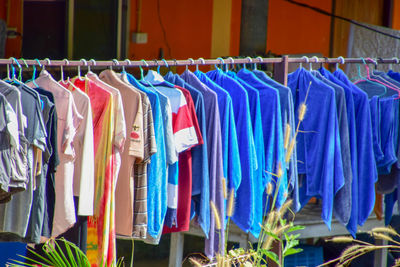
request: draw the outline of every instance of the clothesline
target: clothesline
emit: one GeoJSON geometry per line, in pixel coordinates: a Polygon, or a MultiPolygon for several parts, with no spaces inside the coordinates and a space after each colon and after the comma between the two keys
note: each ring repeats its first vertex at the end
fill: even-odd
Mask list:
{"type": "Polygon", "coordinates": [[[23,68],[28,66],[61,67],[85,66],[92,67],[155,67],[162,66],[166,67],[171,66],[185,66],[204,65],[227,64],[250,64],[254,63],[261,64],[271,64],[287,62],[288,63],[324,63],[333,64],[338,63],[343,64],[352,63],[359,64],[363,63],[370,64],[399,64],[399,58],[380,58],[376,59],[366,58],[345,58],[341,57],[335,58],[323,58],[313,57],[309,58],[305,56],[293,58],[286,56],[276,58],[264,58],[260,57],[254,58],[249,57],[243,58],[234,58],[230,57],[224,59],[220,58],[216,59],[205,59],[201,58],[197,59],[175,60],[140,60],[132,61],[128,59],[122,60],[116,60],[116,59],[105,61],[104,60],[98,61],[93,59],[87,60],[83,59],[77,60],[58,60],[42,59],[44,60],[32,59],[27,60],[11,58],[7,59],[0,59],[0,65],[16,65],[23,68]]]}

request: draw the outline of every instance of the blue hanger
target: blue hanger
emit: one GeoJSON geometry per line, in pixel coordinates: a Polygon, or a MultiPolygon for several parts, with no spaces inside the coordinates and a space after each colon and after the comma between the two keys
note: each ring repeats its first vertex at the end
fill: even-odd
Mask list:
{"type": "MultiPolygon", "coordinates": [[[[224,60],[220,57],[216,58],[221,61],[221,70],[224,63],[224,60]]],[[[220,68],[216,65],[218,64],[216,64],[214,65],[216,69],[218,69],[220,68]]]]}
{"type": "MultiPolygon", "coordinates": [[[[33,83],[36,87],[40,87],[36,84],[35,80],[36,78],[37,68],[36,70],[36,65],[34,64],[31,66],[33,67],[33,71],[32,78],[30,80],[26,81],[26,83],[30,82],[34,82],[33,83]]],[[[42,65],[38,59],[35,59],[35,62],[36,60],[40,68],[41,66],[42,68],[42,65]]]]}
{"type": "MultiPolygon", "coordinates": [[[[157,60],[156,59],[157,67],[157,73],[161,74],[160,73],[160,71],[161,65],[159,65],[157,60]]],[[[165,67],[169,68],[169,66],[166,60],[164,59],[160,59],[165,63],[165,67]]]]}

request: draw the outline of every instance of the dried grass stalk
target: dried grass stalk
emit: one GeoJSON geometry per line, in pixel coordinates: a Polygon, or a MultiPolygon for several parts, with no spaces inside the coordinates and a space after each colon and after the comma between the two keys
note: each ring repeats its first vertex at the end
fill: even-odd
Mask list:
{"type": "Polygon", "coordinates": [[[220,216],[217,209],[215,205],[212,201],[210,201],[210,205],[214,215],[215,219],[215,226],[217,230],[221,230],[222,228],[220,216]]]}
{"type": "Polygon", "coordinates": [[[373,234],[374,233],[379,233],[377,232],[383,233],[387,233],[394,236],[398,236],[398,234],[393,228],[389,227],[376,227],[372,229],[373,234]]]}
{"type": "Polygon", "coordinates": [[[229,198],[227,209],[227,216],[230,217],[233,215],[234,201],[234,189],[232,188],[230,193],[229,198]]]}
{"type": "Polygon", "coordinates": [[[290,134],[291,128],[289,123],[287,123],[285,127],[284,140],[284,148],[287,149],[289,144],[290,136],[290,134]]]}

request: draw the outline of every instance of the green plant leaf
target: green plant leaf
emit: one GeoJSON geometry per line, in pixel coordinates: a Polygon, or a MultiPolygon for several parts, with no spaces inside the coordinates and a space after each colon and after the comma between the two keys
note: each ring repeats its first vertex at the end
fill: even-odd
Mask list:
{"type": "MultiPolygon", "coordinates": [[[[11,264],[11,266],[24,266],[35,267],[38,266],[36,265],[41,263],[32,264],[27,263],[12,259],[11,258],[12,263],[8,263],[6,264],[11,264]]],[[[49,265],[44,265],[47,266],[49,265]]]]}
{"type": "Polygon", "coordinates": [[[285,248],[286,249],[287,249],[295,247],[299,244],[299,240],[295,239],[296,240],[291,240],[287,242],[286,241],[285,248]]]}
{"type": "Polygon", "coordinates": [[[288,249],[283,253],[284,257],[295,254],[299,253],[303,251],[303,249],[299,248],[290,248],[288,249]]]}
{"type": "Polygon", "coordinates": [[[265,249],[261,249],[261,252],[266,256],[272,260],[279,266],[281,266],[280,261],[279,263],[279,259],[276,253],[273,252],[265,249]]]}
{"type": "Polygon", "coordinates": [[[266,234],[272,237],[276,240],[280,242],[282,242],[282,240],[275,234],[269,231],[265,231],[266,234]]]}
{"type": "Polygon", "coordinates": [[[16,266],[20,267],[18,266],[27,267],[25,266],[34,267],[38,265],[33,265],[29,264],[16,260],[11,260],[11,262],[7,262],[6,264],[8,264],[5,266],[16,266]]]}
{"type": "MultiPolygon", "coordinates": [[[[39,262],[40,266],[41,265],[45,265],[48,266],[52,264],[52,262],[34,251],[34,250],[28,247],[27,250],[35,256],[39,258],[43,262],[39,262]]],[[[32,262],[33,262],[39,263],[38,262],[39,261],[37,261],[29,258],[25,256],[19,255],[17,255],[32,262]]]]}
{"type": "Polygon", "coordinates": [[[69,257],[69,259],[66,258],[65,254],[58,243],[57,239],[55,242],[56,248],[60,251],[57,254],[59,258],[60,262],[62,262],[64,266],[69,266],[73,265],[74,267],[76,266],[75,261],[74,257],[69,255],[68,252],[69,246],[68,248],[68,243],[64,242],[65,247],[67,251],[67,253],[69,257]]]}
{"type": "Polygon", "coordinates": [[[290,227],[286,232],[286,233],[290,233],[291,232],[305,229],[305,227],[300,225],[295,225],[297,226],[290,227]]]}

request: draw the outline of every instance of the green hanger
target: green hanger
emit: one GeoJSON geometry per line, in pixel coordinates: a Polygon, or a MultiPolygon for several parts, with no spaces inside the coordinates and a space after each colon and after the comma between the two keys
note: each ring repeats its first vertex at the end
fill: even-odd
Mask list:
{"type": "MultiPolygon", "coordinates": [[[[141,76],[140,81],[144,81],[144,75],[142,66],[140,64],[139,69],[140,67],[141,76]]],[[[145,63],[146,67],[148,67],[149,66],[147,62],[143,59],[141,61],[145,63]]]]}
{"type": "MultiPolygon", "coordinates": [[[[144,82],[152,88],[157,91],[156,87],[155,87],[149,82],[144,79],[143,69],[142,66],[139,66],[141,74],[141,78],[140,81],[144,82]]],[[[148,69],[149,66],[148,63],[143,59],[140,61],[144,62],[144,63],[148,69]]]]}
{"type": "MultiPolygon", "coordinates": [[[[25,59],[23,58],[19,59],[22,60],[26,68],[30,68],[29,67],[25,59]]],[[[22,79],[22,67],[19,73],[19,78],[18,79],[22,82],[23,82],[22,79]]]]}

